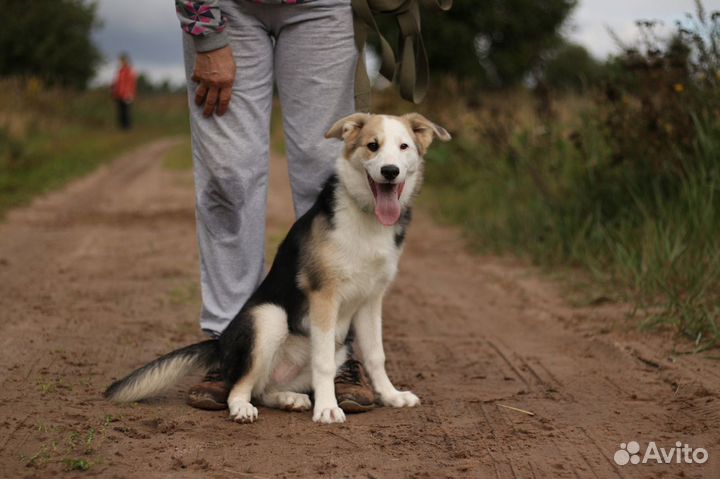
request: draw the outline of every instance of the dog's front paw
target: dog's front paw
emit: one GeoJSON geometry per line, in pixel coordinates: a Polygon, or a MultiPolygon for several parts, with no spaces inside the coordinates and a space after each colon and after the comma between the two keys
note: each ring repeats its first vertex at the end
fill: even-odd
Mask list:
{"type": "Polygon", "coordinates": [[[324,408],[315,408],[313,415],[313,421],[324,424],[339,423],[345,422],[346,418],[344,413],[342,409],[336,406],[332,407],[324,408]]]}
{"type": "Polygon", "coordinates": [[[381,401],[383,405],[394,407],[414,407],[420,405],[420,399],[410,391],[395,391],[388,394],[381,394],[381,401]]]}
{"type": "Polygon", "coordinates": [[[229,404],[230,418],[239,423],[252,423],[258,418],[258,410],[250,403],[246,401],[237,401],[234,403],[229,404]]]}

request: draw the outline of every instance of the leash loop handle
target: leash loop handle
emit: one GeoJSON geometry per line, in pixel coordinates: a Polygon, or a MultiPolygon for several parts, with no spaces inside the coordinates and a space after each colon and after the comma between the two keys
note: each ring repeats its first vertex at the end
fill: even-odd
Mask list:
{"type": "MultiPolygon", "coordinates": [[[[355,75],[355,102],[357,111],[370,112],[370,101],[371,87],[364,56],[368,35],[371,31],[377,35],[380,45],[380,74],[392,82],[397,74],[401,98],[416,104],[423,100],[427,92],[429,80],[429,65],[427,54],[421,34],[420,10],[417,0],[351,0],[356,45],[359,55],[355,75]],[[396,65],[396,58],[393,49],[381,33],[375,20],[375,15],[394,15],[398,24],[400,35],[399,45],[400,61],[396,65]]],[[[434,0],[439,10],[448,11],[452,6],[452,0],[434,0]]]]}

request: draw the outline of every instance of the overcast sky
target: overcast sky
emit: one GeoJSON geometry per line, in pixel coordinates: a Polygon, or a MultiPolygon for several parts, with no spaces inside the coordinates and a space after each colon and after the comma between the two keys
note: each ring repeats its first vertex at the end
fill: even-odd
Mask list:
{"type": "MultiPolygon", "coordinates": [[[[137,69],[145,73],[153,80],[168,79],[177,84],[184,82],[184,72],[182,62],[181,35],[172,0],[99,0],[99,15],[104,25],[95,34],[96,40],[106,58],[110,60],[100,70],[96,82],[107,83],[112,76],[115,66],[114,60],[120,51],[126,51],[130,54],[137,69]]],[[[662,20],[668,29],[673,26],[675,20],[682,18],[684,13],[694,9],[694,0],[581,0],[566,28],[567,34],[571,39],[584,45],[597,57],[604,58],[616,48],[606,29],[611,28],[624,40],[632,40],[637,32],[633,21],[640,19],[662,20]]],[[[704,5],[709,10],[720,10],[720,0],[705,0],[704,5]]]]}

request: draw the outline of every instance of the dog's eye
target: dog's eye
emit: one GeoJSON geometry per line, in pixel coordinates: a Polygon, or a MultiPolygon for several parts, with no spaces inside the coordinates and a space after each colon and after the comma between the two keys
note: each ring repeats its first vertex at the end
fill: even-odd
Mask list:
{"type": "Polygon", "coordinates": [[[401,150],[405,150],[409,148],[409,145],[405,143],[403,143],[400,146],[400,148],[401,150]]]}
{"type": "Polygon", "coordinates": [[[379,147],[379,144],[376,142],[371,142],[367,144],[367,148],[372,152],[374,152],[378,151],[379,147]]]}

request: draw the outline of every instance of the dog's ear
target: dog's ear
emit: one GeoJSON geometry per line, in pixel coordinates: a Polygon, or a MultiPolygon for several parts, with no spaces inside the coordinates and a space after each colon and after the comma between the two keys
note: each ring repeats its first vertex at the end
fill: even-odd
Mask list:
{"type": "Polygon", "coordinates": [[[338,120],[325,134],[325,138],[333,138],[342,139],[349,143],[368,121],[371,115],[366,113],[356,113],[338,120]]]}
{"type": "Polygon", "coordinates": [[[452,138],[446,129],[432,122],[419,113],[411,113],[402,116],[402,118],[406,120],[416,138],[417,143],[421,148],[421,154],[423,154],[431,144],[434,138],[436,138],[442,141],[448,141],[452,138]]]}

